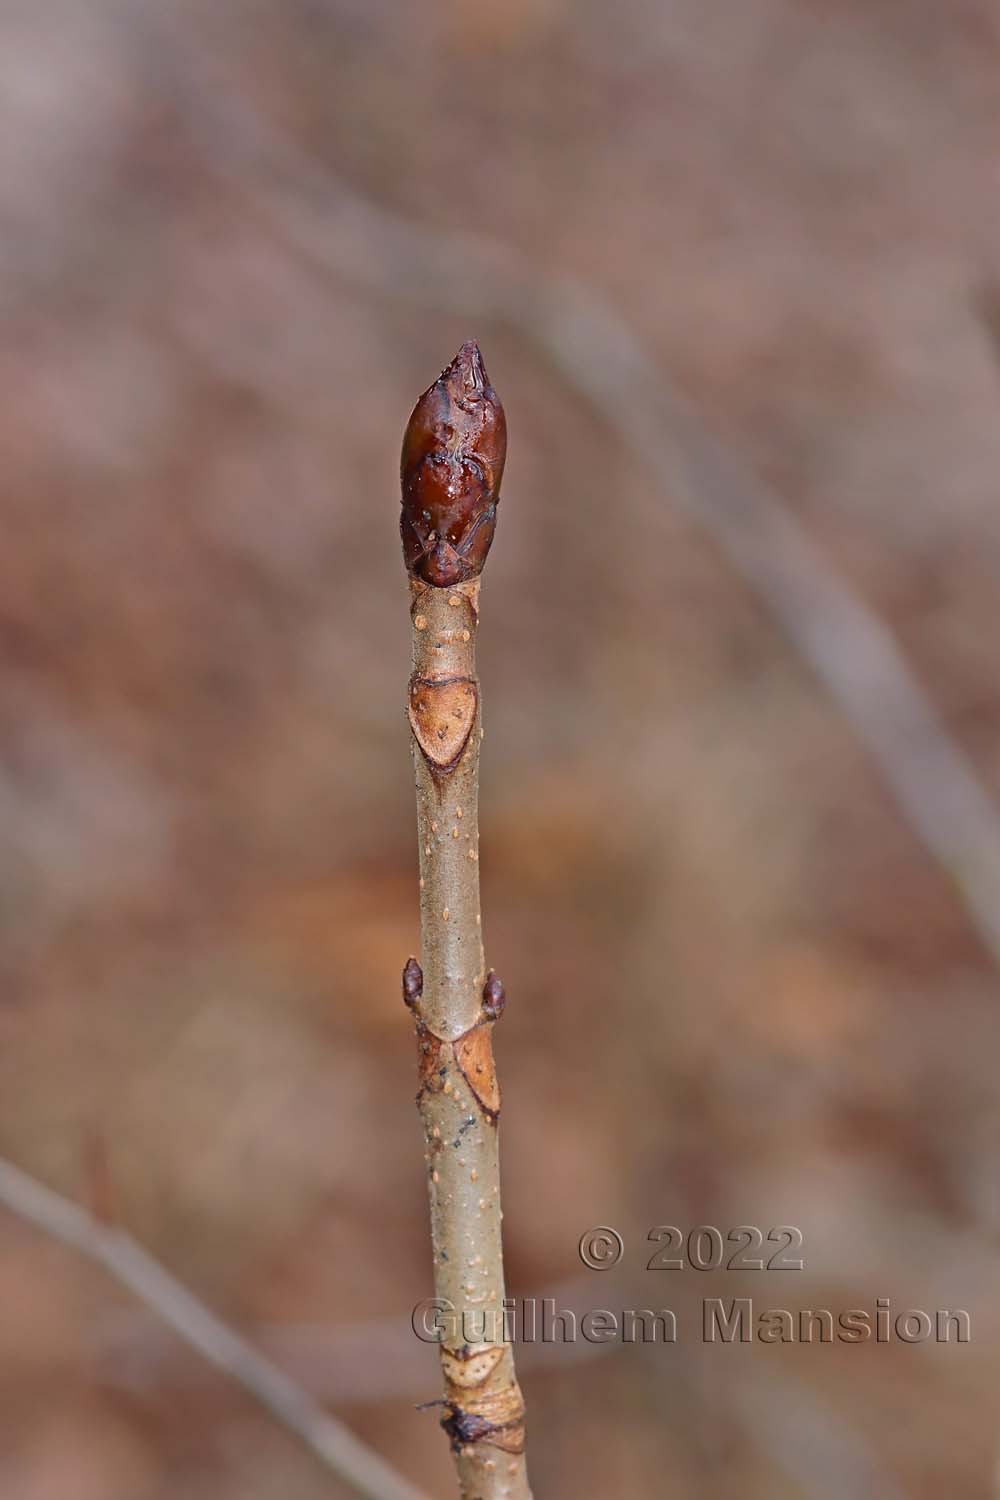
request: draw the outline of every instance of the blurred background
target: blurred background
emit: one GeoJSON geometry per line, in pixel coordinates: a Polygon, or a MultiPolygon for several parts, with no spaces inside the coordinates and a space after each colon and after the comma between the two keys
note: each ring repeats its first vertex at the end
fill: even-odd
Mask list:
{"type": "MultiPolygon", "coordinates": [[[[7,0],[0,18],[0,255],[3,541],[0,551],[3,987],[0,1003],[0,1152],[89,1211],[120,1225],[430,1495],[452,1494],[451,1462],[436,1420],[437,1354],[412,1336],[409,1312],[432,1288],[411,1024],[399,1000],[399,967],[418,944],[413,782],[402,706],[409,667],[408,603],[397,538],[399,437],[413,401],[467,336],[479,338],[512,434],[502,510],[483,592],[483,884],[487,953],[511,997],[499,1041],[509,1291],[576,1308],[674,1307],[682,1330],[675,1347],[526,1348],[520,1358],[537,1495],[660,1495],[669,1499],[991,1496],[997,1452],[1000,1216],[997,1192],[1000,728],[995,632],[999,632],[1000,11],[986,0],[744,0],[427,2],[7,0]],[[699,1338],[701,1298],[752,1296],[756,1307],[967,1308],[970,1345],[705,1346],[699,1338]],[[800,1227],[802,1272],[646,1271],[653,1225],[800,1227]],[[616,1226],[627,1248],[614,1271],[587,1272],[576,1245],[592,1225],[616,1226]]],[[[6,1500],[315,1500],[349,1493],[295,1441],[109,1277],[0,1207],[0,1488],[6,1500]]]]}

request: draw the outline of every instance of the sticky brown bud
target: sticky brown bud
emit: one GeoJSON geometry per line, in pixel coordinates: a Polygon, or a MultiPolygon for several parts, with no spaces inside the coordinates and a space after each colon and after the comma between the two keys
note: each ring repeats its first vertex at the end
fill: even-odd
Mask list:
{"type": "Polygon", "coordinates": [[[401,462],[402,507],[401,532],[406,566],[411,575],[435,587],[450,587],[480,574],[492,541],[506,450],[506,425],[503,407],[489,382],[477,343],[467,341],[439,377],[418,400],[404,434],[401,462]]]}
{"type": "Polygon", "coordinates": [[[487,975],[483,990],[483,1011],[490,1020],[498,1020],[506,1005],[506,997],[503,983],[492,969],[487,975]]]}

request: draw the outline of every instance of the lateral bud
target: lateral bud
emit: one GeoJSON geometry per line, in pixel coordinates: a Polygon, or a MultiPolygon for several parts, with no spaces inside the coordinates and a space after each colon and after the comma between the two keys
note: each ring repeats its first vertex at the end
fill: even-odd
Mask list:
{"type": "Polygon", "coordinates": [[[423,988],[423,976],[420,964],[411,955],[404,966],[402,973],[402,994],[404,1003],[411,1009],[415,1009],[421,997],[423,988]]]}
{"type": "Polygon", "coordinates": [[[489,1020],[497,1020],[502,1014],[506,1005],[506,996],[503,984],[492,968],[488,972],[484,985],[482,1007],[484,1013],[489,1020]]]}

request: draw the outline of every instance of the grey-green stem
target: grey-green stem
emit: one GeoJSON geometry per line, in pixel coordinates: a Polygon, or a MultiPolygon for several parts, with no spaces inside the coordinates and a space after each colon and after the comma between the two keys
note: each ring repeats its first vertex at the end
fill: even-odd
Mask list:
{"type": "Polygon", "coordinates": [[[422,976],[412,960],[404,974],[404,993],[416,1018],[420,1067],[419,1106],[425,1134],[434,1270],[445,1393],[445,1425],[453,1444],[462,1500],[532,1500],[524,1459],[524,1405],[515,1375],[511,1345],[505,1340],[498,1141],[499,1092],[492,1055],[492,1029],[503,1003],[502,986],[485,968],[479,891],[478,788],[481,706],[475,659],[479,587],[477,578],[442,590],[412,579],[413,669],[408,700],[416,781],[421,897],[422,976]]]}

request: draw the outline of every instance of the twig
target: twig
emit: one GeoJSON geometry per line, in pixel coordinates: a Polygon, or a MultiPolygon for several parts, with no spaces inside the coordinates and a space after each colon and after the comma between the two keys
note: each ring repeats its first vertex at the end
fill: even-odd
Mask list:
{"type": "MultiPolygon", "coordinates": [[[[478,234],[435,231],[371,203],[246,104],[208,53],[174,31],[170,51],[179,62],[177,84],[184,95],[183,120],[214,169],[250,195],[273,232],[318,270],[411,302],[506,324],[537,349],[625,440],[657,481],[654,492],[645,497],[649,524],[658,525],[664,506],[682,505],[721,545],[737,572],[771,612],[866,748],[910,828],[949,878],[986,950],[1000,967],[1000,813],[967,754],[950,734],[886,625],[812,541],[779,496],[709,434],[624,320],[579,280],[545,278],[517,251],[478,234]]],[[[158,51],[158,76],[162,76],[164,52],[158,51]]]]}
{"type": "Polygon", "coordinates": [[[324,1410],[303,1389],[199,1301],[128,1234],[121,1230],[106,1226],[11,1163],[0,1159],[0,1202],[18,1216],[97,1263],[130,1290],[214,1366],[231,1377],[290,1432],[294,1433],[335,1476],[359,1495],[374,1500],[427,1500],[426,1496],[324,1410]]]}
{"type": "Polygon", "coordinates": [[[475,344],[468,342],[416,405],[405,432],[402,459],[402,541],[411,583],[413,670],[409,688],[409,713],[416,781],[421,898],[422,969],[411,957],[403,972],[403,992],[416,1020],[420,1066],[419,1104],[425,1135],[436,1296],[443,1311],[440,1350],[445,1387],[445,1416],[464,1500],[531,1500],[524,1458],[524,1407],[505,1330],[498,1147],[499,1092],[492,1053],[492,1029],[504,1006],[503,987],[485,967],[479,897],[478,794],[481,709],[475,657],[480,573],[492,539],[506,447],[505,418],[475,344]]]}

